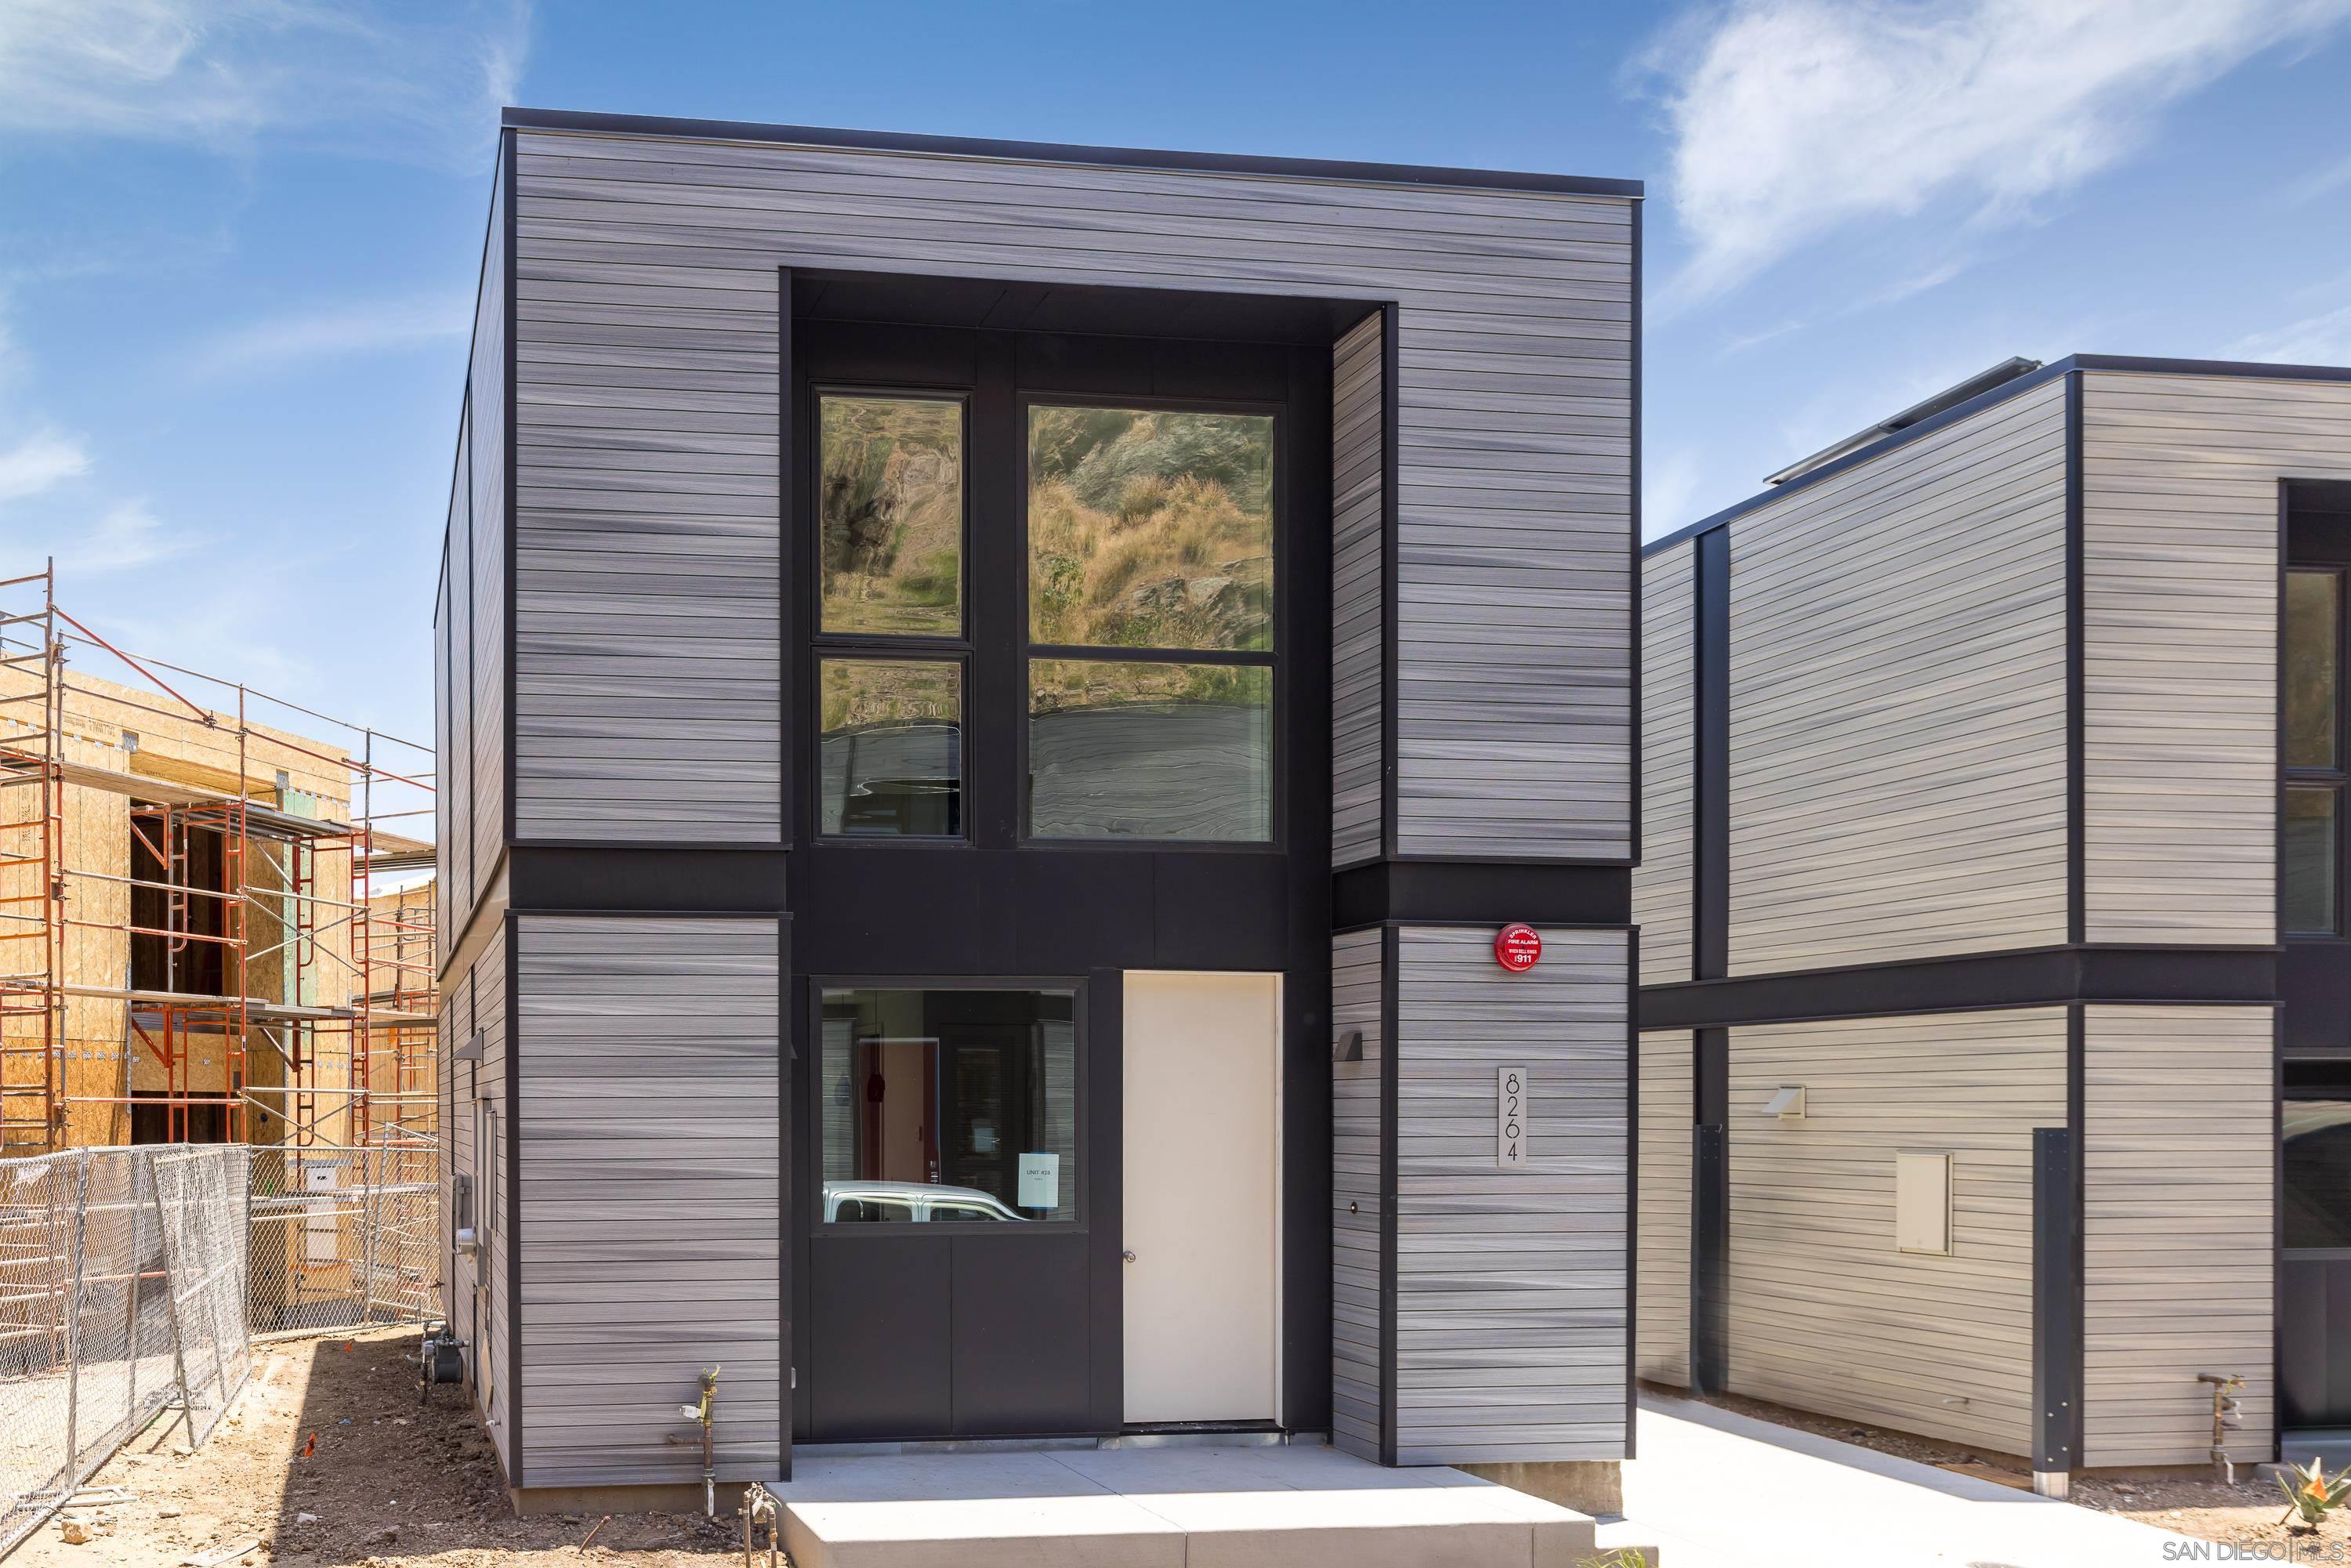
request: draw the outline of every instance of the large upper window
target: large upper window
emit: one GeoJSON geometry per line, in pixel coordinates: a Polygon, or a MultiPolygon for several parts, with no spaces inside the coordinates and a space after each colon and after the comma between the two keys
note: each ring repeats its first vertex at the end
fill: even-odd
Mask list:
{"type": "Polygon", "coordinates": [[[965,404],[956,396],[822,393],[818,400],[820,577],[817,632],[820,736],[818,827],[824,835],[956,838],[963,834],[963,695],[968,655],[963,565],[966,553],[965,404]]]}
{"type": "Polygon", "coordinates": [[[2285,579],[2281,679],[2283,789],[2279,841],[2280,907],[2283,928],[2293,935],[2333,934],[2340,929],[2341,821],[2346,780],[2340,727],[2343,577],[2334,570],[2294,570],[2285,579]]]}
{"type": "Polygon", "coordinates": [[[1078,1212],[1078,1076],[1074,994],[1069,991],[828,988],[823,991],[820,1077],[824,1214],[828,1223],[999,1223],[1074,1219],[1078,1212]]]}
{"type": "Polygon", "coordinates": [[[1267,413],[1034,403],[1028,417],[1029,834],[1040,838],[1268,841],[1272,836],[1276,424],[1267,413]]]}

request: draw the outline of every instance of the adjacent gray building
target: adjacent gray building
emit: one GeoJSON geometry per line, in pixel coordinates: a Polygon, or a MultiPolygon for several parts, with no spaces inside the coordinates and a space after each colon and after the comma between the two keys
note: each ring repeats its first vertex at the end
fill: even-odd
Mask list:
{"type": "Polygon", "coordinates": [[[2351,1278],[2351,967],[2344,939],[2343,572],[2351,563],[2351,371],[2078,356],[2044,366],[2017,361],[1791,469],[1751,500],[1659,539],[1644,551],[1639,1211],[1639,1373],[1666,1385],[1735,1392],[2032,1458],[2051,1487],[2073,1469],[2202,1463],[2212,1450],[2210,1372],[2242,1378],[2234,1458],[2271,1458],[2280,1436],[2351,1425],[2351,1344],[2338,1326],[2351,1278]]]}
{"type": "Polygon", "coordinates": [[[1317,1434],[1383,1463],[1616,1461],[1629,1442],[1639,186],[1615,181],[510,111],[501,140],[436,613],[452,1312],[510,1484],[527,1505],[559,1506],[579,1489],[695,1482],[701,1459],[678,1407],[716,1364],[719,1479],[788,1474],[794,1443],[1116,1437],[1139,1431],[1317,1434]],[[1496,932],[1520,921],[1541,934],[1532,967],[1498,964],[1496,932]]]}

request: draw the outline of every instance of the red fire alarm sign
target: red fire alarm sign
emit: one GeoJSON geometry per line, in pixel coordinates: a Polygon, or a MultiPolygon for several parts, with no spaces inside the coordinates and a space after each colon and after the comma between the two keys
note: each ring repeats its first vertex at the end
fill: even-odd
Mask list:
{"type": "Polygon", "coordinates": [[[1530,970],[1540,959],[1542,946],[1540,933],[1523,923],[1512,923],[1504,926],[1496,936],[1493,948],[1496,960],[1504,969],[1516,973],[1530,970]]]}

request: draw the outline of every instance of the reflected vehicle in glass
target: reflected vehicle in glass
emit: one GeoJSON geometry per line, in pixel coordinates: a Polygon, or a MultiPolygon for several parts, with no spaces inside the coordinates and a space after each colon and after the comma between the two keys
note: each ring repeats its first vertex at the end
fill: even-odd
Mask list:
{"type": "Polygon", "coordinates": [[[829,1223],[890,1222],[975,1222],[1025,1221],[1027,1218],[1008,1207],[993,1195],[976,1188],[907,1182],[876,1181],[823,1184],[823,1219],[829,1223]]]}

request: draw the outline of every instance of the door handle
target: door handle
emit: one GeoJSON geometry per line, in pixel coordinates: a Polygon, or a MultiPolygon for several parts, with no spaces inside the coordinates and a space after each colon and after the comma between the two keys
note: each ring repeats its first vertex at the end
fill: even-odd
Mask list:
{"type": "Polygon", "coordinates": [[[1122,1251],[1122,1259],[1123,1262],[1131,1263],[1136,1260],[1136,1253],[1131,1249],[1122,1251]]]}

